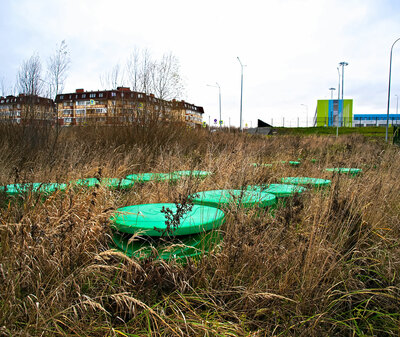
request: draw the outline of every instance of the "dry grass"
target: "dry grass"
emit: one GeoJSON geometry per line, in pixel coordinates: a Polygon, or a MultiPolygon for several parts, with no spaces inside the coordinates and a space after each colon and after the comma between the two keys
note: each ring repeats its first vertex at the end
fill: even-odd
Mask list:
{"type": "Polygon", "coordinates": [[[92,190],[68,190],[64,193],[59,192],[44,200],[41,196],[28,195],[18,199],[8,199],[0,194],[0,334],[7,336],[71,336],[237,336],[398,336],[400,296],[400,240],[399,214],[400,186],[397,178],[400,171],[399,149],[359,136],[344,136],[339,138],[286,136],[266,138],[224,133],[214,133],[157,125],[150,128],[86,128],[64,129],[58,134],[51,129],[4,127],[0,131],[0,185],[16,182],[67,182],[72,179],[91,176],[120,177],[137,172],[164,172],[187,169],[211,170],[215,175],[205,180],[183,180],[176,183],[148,183],[123,193],[99,187],[92,190]],[[110,233],[108,218],[115,208],[139,203],[172,202],[192,192],[220,188],[239,188],[248,184],[275,182],[281,177],[294,175],[327,178],[332,178],[332,188],[321,191],[310,191],[301,198],[295,198],[284,208],[278,209],[274,217],[269,213],[232,209],[227,215],[222,246],[207,257],[182,265],[154,260],[138,261],[109,249],[110,233]],[[322,169],[336,166],[363,168],[362,177],[334,176],[322,169]],[[301,167],[277,164],[271,168],[252,168],[252,162],[271,162],[302,159],[301,167]]]}

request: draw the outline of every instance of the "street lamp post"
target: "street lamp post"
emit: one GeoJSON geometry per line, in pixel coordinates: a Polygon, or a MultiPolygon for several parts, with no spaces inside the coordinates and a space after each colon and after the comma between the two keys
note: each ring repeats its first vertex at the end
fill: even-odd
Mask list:
{"type": "Polygon", "coordinates": [[[398,96],[396,93],[395,97],[396,95],[396,126],[398,123],[398,96]]]}
{"type": "MultiPolygon", "coordinates": [[[[342,88],[341,86],[342,94],[342,122],[343,122],[343,115],[344,97],[344,67],[348,65],[348,63],[343,61],[338,64],[342,66],[342,88]]],[[[340,105],[338,101],[338,126],[339,124],[340,123],[342,125],[340,122],[340,114],[339,115],[340,105]]],[[[337,133],[338,135],[338,131],[337,129],[337,133]]]]}
{"type": "Polygon", "coordinates": [[[396,42],[400,40],[400,37],[393,42],[393,43],[391,47],[390,56],[389,76],[388,93],[387,112],[387,116],[386,131],[385,141],[388,142],[388,135],[389,117],[390,97],[391,81],[391,74],[392,58],[392,54],[393,48],[396,42]]]}
{"type": "Polygon", "coordinates": [[[337,67],[338,75],[338,101],[340,98],[340,72],[339,67],[337,67]]]}
{"type": "Polygon", "coordinates": [[[243,68],[244,66],[238,56],[237,58],[240,64],[241,68],[241,89],[240,106],[240,131],[242,131],[243,130],[242,125],[242,107],[243,89],[243,68]]]}
{"type": "Polygon", "coordinates": [[[346,62],[341,62],[338,64],[342,66],[342,89],[341,87],[342,93],[342,99],[343,101],[344,85],[344,66],[346,66],[349,64],[346,62]]]}
{"type": "Polygon", "coordinates": [[[304,104],[301,104],[301,106],[305,106],[306,110],[306,127],[308,127],[308,105],[304,104]]]}
{"type": "Polygon", "coordinates": [[[329,88],[329,89],[331,92],[331,100],[333,100],[333,91],[337,89],[335,88],[331,87],[333,88],[329,88]]]}
{"type": "Polygon", "coordinates": [[[216,86],[212,85],[208,85],[206,86],[214,87],[219,89],[219,124],[220,128],[222,126],[221,121],[222,123],[221,107],[221,90],[220,86],[216,81],[216,86]]]}

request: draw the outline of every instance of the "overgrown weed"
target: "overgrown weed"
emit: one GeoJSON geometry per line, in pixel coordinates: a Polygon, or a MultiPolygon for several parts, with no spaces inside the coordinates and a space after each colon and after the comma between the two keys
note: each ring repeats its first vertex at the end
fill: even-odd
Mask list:
{"type": "Polygon", "coordinates": [[[1,195],[0,227],[0,332],[6,335],[57,335],[108,336],[139,335],[170,336],[203,335],[362,336],[366,335],[397,336],[399,332],[400,281],[398,272],[400,262],[399,187],[397,180],[400,164],[399,149],[360,136],[324,137],[259,137],[174,127],[132,128],[115,129],[108,127],[63,129],[56,137],[51,129],[21,130],[14,126],[0,127],[0,183],[41,182],[67,182],[73,179],[98,175],[105,177],[121,177],[138,172],[170,172],[176,170],[210,170],[214,175],[204,180],[192,178],[175,182],[156,182],[135,185],[132,190],[125,192],[111,191],[101,186],[86,190],[69,187],[66,192],[58,192],[46,199],[30,194],[17,199],[1,195]],[[138,261],[110,249],[109,217],[115,208],[142,203],[178,201],[183,195],[210,189],[242,188],[250,184],[279,182],[280,177],[297,175],[333,179],[330,189],[311,191],[288,202],[273,214],[267,210],[243,210],[235,207],[227,213],[223,244],[203,259],[191,260],[184,266],[172,261],[166,262],[153,259],[138,261]],[[363,176],[331,175],[324,167],[363,167],[363,176]],[[296,168],[279,162],[301,158],[302,165],[296,168]],[[275,163],[272,167],[252,167],[252,162],[275,163]]]}

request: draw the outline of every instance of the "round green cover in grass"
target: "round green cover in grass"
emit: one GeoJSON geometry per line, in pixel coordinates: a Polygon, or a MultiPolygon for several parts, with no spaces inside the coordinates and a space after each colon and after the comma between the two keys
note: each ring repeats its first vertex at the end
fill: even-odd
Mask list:
{"type": "Polygon", "coordinates": [[[181,177],[188,177],[192,176],[198,178],[204,178],[212,174],[208,171],[191,170],[187,170],[185,171],[174,171],[173,174],[174,174],[181,177]]]}
{"type": "Polygon", "coordinates": [[[203,205],[222,208],[227,208],[230,204],[234,204],[239,205],[245,208],[258,207],[265,207],[273,205],[276,203],[276,198],[274,195],[266,193],[261,193],[253,191],[239,190],[211,190],[197,193],[193,197],[193,203],[203,205]]]}
{"type": "Polygon", "coordinates": [[[352,175],[355,176],[361,173],[362,171],[362,169],[354,168],[327,168],[324,170],[331,172],[346,174],[352,175]]]}
{"type": "Polygon", "coordinates": [[[134,238],[130,243],[129,240],[133,236],[114,231],[112,239],[116,248],[130,257],[134,257],[140,259],[144,259],[154,255],[156,250],[157,259],[167,260],[174,259],[184,259],[198,256],[211,250],[219,243],[222,241],[222,234],[217,230],[213,230],[208,232],[191,235],[175,237],[172,240],[161,238],[157,240],[152,240],[151,238],[141,237],[134,238]]]}
{"type": "Polygon", "coordinates": [[[175,180],[178,178],[177,177],[170,173],[139,173],[137,174],[133,174],[126,176],[126,179],[131,180],[138,183],[144,183],[152,181],[164,181],[175,180]]]}
{"type": "Polygon", "coordinates": [[[303,177],[285,177],[281,179],[281,182],[285,184],[298,185],[303,185],[317,187],[329,186],[332,182],[329,180],[317,178],[303,177]]]}
{"type": "Polygon", "coordinates": [[[135,234],[151,236],[164,236],[168,234],[172,236],[196,234],[214,229],[222,225],[225,216],[223,212],[216,208],[206,206],[194,205],[192,209],[188,211],[180,218],[180,222],[178,228],[171,228],[171,233],[165,233],[167,228],[166,220],[168,220],[165,213],[162,213],[162,209],[170,209],[174,215],[177,214],[177,206],[172,203],[160,203],[158,204],[146,204],[129,206],[117,209],[110,219],[114,228],[121,232],[135,234]]]}
{"type": "Polygon", "coordinates": [[[284,184],[271,184],[269,185],[263,185],[249,186],[247,189],[250,191],[254,191],[259,193],[262,192],[274,195],[279,198],[282,197],[290,197],[298,193],[299,194],[303,193],[306,189],[304,187],[300,186],[284,184]]]}
{"type": "Polygon", "coordinates": [[[298,161],[289,161],[289,164],[292,166],[299,166],[300,164],[300,162],[298,161]]]}
{"type": "Polygon", "coordinates": [[[274,164],[263,163],[259,164],[255,163],[250,164],[255,167],[272,167],[273,165],[274,164]]]}
{"type": "Polygon", "coordinates": [[[97,178],[88,178],[84,179],[80,179],[75,181],[70,182],[77,185],[86,187],[90,188],[95,186],[98,185],[105,186],[111,189],[128,189],[132,187],[133,187],[134,183],[133,181],[128,179],[108,178],[101,178],[100,180],[97,178]]]}
{"type": "Polygon", "coordinates": [[[3,192],[9,195],[16,195],[28,193],[30,191],[34,193],[38,193],[49,194],[53,193],[58,190],[65,190],[68,186],[65,184],[51,183],[27,183],[23,184],[12,184],[0,187],[0,192],[3,192]]]}

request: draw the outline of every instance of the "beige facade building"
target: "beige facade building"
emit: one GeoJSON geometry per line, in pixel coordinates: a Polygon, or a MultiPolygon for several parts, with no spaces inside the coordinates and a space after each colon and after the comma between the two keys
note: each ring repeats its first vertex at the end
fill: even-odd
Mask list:
{"type": "Polygon", "coordinates": [[[120,124],[136,122],[144,122],[152,119],[157,120],[173,120],[179,122],[185,123],[193,127],[201,127],[204,112],[203,108],[183,101],[167,101],[156,98],[153,94],[148,95],[130,90],[128,87],[119,87],[115,90],[95,91],[85,91],[82,89],[78,89],[73,93],[69,93],[57,95],[55,102],[56,103],[57,119],[59,124],[64,125],[85,125],[101,123],[102,124],[120,124]]]}
{"type": "Polygon", "coordinates": [[[12,96],[0,97],[0,121],[2,122],[22,124],[23,123],[27,124],[36,123],[53,123],[55,120],[55,110],[54,102],[50,99],[34,95],[19,94],[18,96],[12,96]]]}

